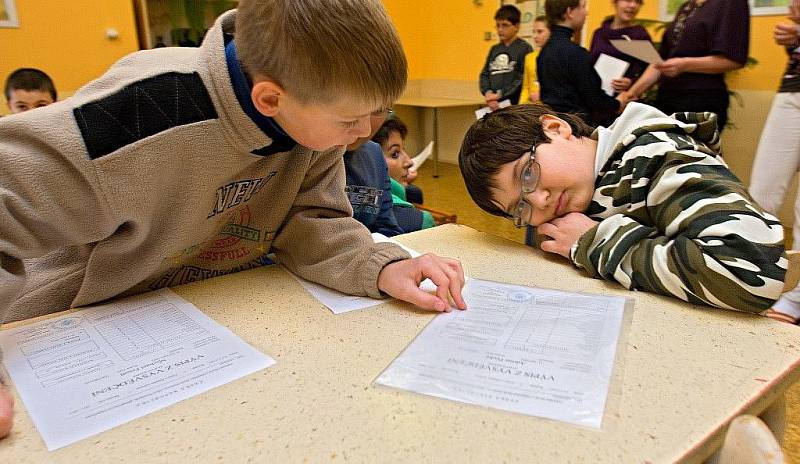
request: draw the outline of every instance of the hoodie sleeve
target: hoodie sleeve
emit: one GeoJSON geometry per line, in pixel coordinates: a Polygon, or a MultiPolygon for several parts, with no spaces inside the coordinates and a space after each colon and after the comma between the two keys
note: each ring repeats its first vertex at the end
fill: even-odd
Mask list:
{"type": "Polygon", "coordinates": [[[388,264],[411,256],[400,247],[390,243],[374,243],[367,228],[351,217],[351,211],[345,191],[345,173],[343,157],[338,153],[331,151],[316,154],[312,161],[290,211],[286,222],[272,243],[279,261],[292,271],[304,278],[348,294],[379,298],[383,296],[377,286],[378,274],[388,264]]]}
{"type": "Polygon", "coordinates": [[[54,108],[36,110],[0,119],[0,185],[0,325],[30,279],[22,260],[39,257],[66,246],[95,243],[109,236],[122,224],[117,213],[109,202],[95,171],[95,165],[83,148],[83,143],[71,124],[65,123],[65,114],[54,108]]]}
{"type": "Polygon", "coordinates": [[[767,213],[751,199],[745,188],[720,159],[686,145],[687,135],[660,133],[639,137],[623,156],[618,168],[605,174],[599,181],[589,215],[600,223],[581,237],[571,257],[576,265],[584,268],[593,277],[615,280],[630,289],[639,289],[677,297],[685,301],[751,312],[759,312],[770,307],[781,293],[788,263],[784,251],[782,226],[776,218],[767,213]],[[597,212],[597,204],[608,205],[605,212],[597,212]]]}

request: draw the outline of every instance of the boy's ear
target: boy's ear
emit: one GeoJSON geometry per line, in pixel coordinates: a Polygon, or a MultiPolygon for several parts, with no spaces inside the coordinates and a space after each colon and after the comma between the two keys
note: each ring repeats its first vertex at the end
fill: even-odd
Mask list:
{"type": "Polygon", "coordinates": [[[282,98],[284,98],[286,94],[285,90],[278,84],[270,80],[259,80],[253,83],[251,94],[251,99],[256,109],[265,116],[270,117],[274,117],[278,113],[282,98]]]}
{"type": "Polygon", "coordinates": [[[564,138],[569,138],[572,134],[572,128],[567,122],[553,115],[544,115],[539,118],[543,130],[547,136],[553,139],[557,136],[564,138]]]}

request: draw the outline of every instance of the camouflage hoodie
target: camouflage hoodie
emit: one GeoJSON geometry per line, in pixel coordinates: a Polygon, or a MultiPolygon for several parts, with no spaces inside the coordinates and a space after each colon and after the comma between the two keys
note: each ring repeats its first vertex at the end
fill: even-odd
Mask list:
{"type": "MultiPolygon", "coordinates": [[[[771,306],[781,293],[788,263],[784,251],[782,227],[778,219],[763,210],[750,196],[745,187],[728,168],[721,156],[715,115],[711,113],[679,113],[670,117],[649,106],[632,103],[609,129],[606,153],[597,153],[604,160],[596,179],[594,196],[586,214],[600,223],[584,234],[572,250],[571,259],[593,277],[615,280],[628,288],[675,296],[685,301],[758,313],[771,306]]],[[[598,139],[597,130],[591,137],[598,139]]]]}

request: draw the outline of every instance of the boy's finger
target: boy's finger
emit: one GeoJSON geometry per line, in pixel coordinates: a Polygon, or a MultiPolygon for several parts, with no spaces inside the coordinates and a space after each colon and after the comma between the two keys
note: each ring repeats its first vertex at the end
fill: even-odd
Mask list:
{"type": "Polygon", "coordinates": [[[450,263],[445,263],[444,269],[449,281],[449,285],[448,289],[450,297],[458,309],[466,309],[466,305],[461,294],[464,283],[463,274],[459,269],[452,267],[450,263]]]}
{"type": "Polygon", "coordinates": [[[12,428],[14,411],[13,410],[14,401],[12,396],[6,387],[0,385],[0,438],[6,437],[10,432],[12,428]]]}
{"type": "Polygon", "coordinates": [[[404,294],[400,299],[406,301],[424,309],[440,312],[446,312],[449,310],[449,306],[446,301],[441,299],[439,296],[430,294],[416,287],[414,288],[409,288],[407,293],[404,294]]]}
{"type": "Polygon", "coordinates": [[[553,223],[549,222],[548,223],[544,223],[537,227],[537,233],[551,237],[553,237],[557,231],[557,227],[553,223]]]}

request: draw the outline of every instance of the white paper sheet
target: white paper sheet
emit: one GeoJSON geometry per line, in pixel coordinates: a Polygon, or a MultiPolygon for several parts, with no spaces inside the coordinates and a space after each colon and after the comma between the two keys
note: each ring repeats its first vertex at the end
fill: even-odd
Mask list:
{"type": "Polygon", "coordinates": [[[412,159],[413,166],[408,170],[416,170],[429,158],[433,151],[434,141],[431,141],[419,154],[412,159]]]}
{"type": "MultiPolygon", "coordinates": [[[[485,106],[475,111],[476,119],[479,120],[486,115],[492,112],[492,108],[485,106]]],[[[512,105],[509,99],[506,99],[499,102],[498,105],[499,108],[504,108],[512,105]]]]}
{"type": "Polygon", "coordinates": [[[661,63],[663,61],[651,42],[647,40],[637,40],[615,39],[610,41],[614,47],[624,53],[651,64],[661,63]]]}
{"type": "Polygon", "coordinates": [[[601,79],[601,87],[607,95],[612,96],[614,95],[614,90],[612,84],[613,80],[623,77],[630,64],[627,62],[618,58],[602,53],[601,53],[596,62],[594,67],[601,79]]]}
{"type": "MultiPolygon", "coordinates": [[[[286,270],[315,298],[328,308],[335,314],[339,314],[356,310],[363,309],[384,303],[386,299],[379,299],[349,295],[306,280],[286,270]]],[[[386,242],[391,242],[405,249],[413,257],[420,256],[420,253],[398,242],[379,233],[371,233],[375,243],[386,242]]],[[[420,288],[425,291],[432,292],[436,292],[436,286],[428,278],[421,283],[420,288]]]]}
{"type": "Polygon", "coordinates": [[[206,316],[190,303],[167,289],[97,306],[55,318],[0,332],[0,342],[6,367],[26,407],[50,451],[124,423],[272,365],[276,361],[247,344],[227,329],[206,316]]]}
{"type": "Polygon", "coordinates": [[[376,383],[442,398],[599,428],[601,424],[626,302],[625,298],[562,292],[471,279],[466,285],[464,294],[468,309],[438,315],[387,369],[376,379],[376,383]]]}

